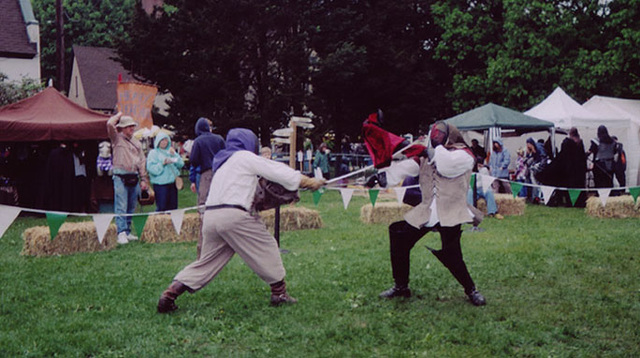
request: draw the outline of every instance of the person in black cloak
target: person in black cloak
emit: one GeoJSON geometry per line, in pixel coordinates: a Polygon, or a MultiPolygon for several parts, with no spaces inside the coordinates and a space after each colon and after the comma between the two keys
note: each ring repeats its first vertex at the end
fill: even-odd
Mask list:
{"type": "MultiPolygon", "coordinates": [[[[551,185],[573,189],[578,189],[585,188],[585,182],[587,166],[584,145],[577,128],[572,127],[569,132],[569,136],[563,140],[560,151],[557,156],[551,163],[545,176],[548,178],[548,184],[551,185]]],[[[567,190],[557,191],[554,196],[553,204],[568,206],[572,206],[571,200],[567,190]]],[[[586,200],[586,194],[582,192],[576,201],[575,206],[584,207],[586,200]]]]}
{"type": "Polygon", "coordinates": [[[597,138],[592,139],[590,147],[586,153],[587,157],[593,154],[594,160],[593,170],[595,186],[597,188],[609,188],[613,187],[614,166],[615,142],[609,134],[606,126],[600,125],[597,130],[597,138]]]}
{"type": "Polygon", "coordinates": [[[70,212],[74,211],[74,185],[75,173],[73,153],[71,147],[66,143],[62,142],[56,147],[50,151],[45,168],[41,190],[41,198],[43,209],[70,212]]]}

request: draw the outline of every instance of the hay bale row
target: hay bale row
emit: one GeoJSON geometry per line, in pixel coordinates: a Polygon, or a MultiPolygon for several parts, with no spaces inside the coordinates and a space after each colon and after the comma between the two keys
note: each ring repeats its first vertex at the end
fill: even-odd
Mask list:
{"type": "Polygon", "coordinates": [[[586,203],[586,214],[593,217],[604,218],[636,218],[640,217],[640,199],[637,204],[630,195],[623,195],[621,196],[609,197],[606,202],[606,206],[603,206],[600,198],[595,196],[589,198],[586,203]]]}
{"type": "Polygon", "coordinates": [[[153,243],[174,242],[180,242],[197,241],[200,233],[201,220],[198,213],[188,213],[184,215],[180,233],[178,236],[172,222],[170,214],[161,214],[149,216],[140,239],[145,242],[153,243]]]}
{"type": "MultiPolygon", "coordinates": [[[[26,229],[23,233],[23,255],[36,256],[66,255],[81,252],[95,252],[113,249],[117,246],[116,225],[112,223],[107,230],[102,243],[99,243],[94,223],[90,221],[84,222],[64,223],[60,228],[57,236],[51,241],[49,226],[39,226],[26,229]]],[[[147,220],[140,240],[149,243],[174,242],[197,241],[200,230],[201,220],[198,213],[189,213],[184,215],[179,236],[176,232],[169,214],[150,215],[147,220]]],[[[286,231],[321,228],[323,223],[318,211],[300,207],[282,207],[280,214],[280,231],[286,231]]],[[[260,214],[268,229],[273,230],[275,218],[275,210],[269,210],[260,214]]]]}
{"type": "MultiPolygon", "coordinates": [[[[512,194],[494,194],[495,199],[498,209],[498,213],[499,213],[505,216],[519,216],[524,215],[526,206],[525,203],[525,198],[521,197],[516,197],[514,198],[512,194]]],[[[486,203],[485,199],[478,197],[477,208],[485,214],[487,214],[486,203]]]]}
{"type": "Polygon", "coordinates": [[[382,223],[389,224],[394,222],[403,220],[404,214],[413,208],[409,205],[395,201],[393,202],[379,202],[374,206],[367,204],[361,207],[360,214],[360,221],[367,224],[378,223],[382,223]]]}
{"type": "Polygon", "coordinates": [[[117,246],[116,239],[116,226],[112,224],[107,230],[102,243],[99,243],[95,226],[93,222],[81,222],[77,223],[64,223],[60,228],[57,236],[52,241],[50,237],[50,231],[48,226],[38,226],[26,229],[22,234],[24,243],[21,255],[36,256],[66,255],[81,252],[92,252],[109,250],[117,246]]]}
{"type": "MultiPolygon", "coordinates": [[[[321,217],[317,211],[303,207],[289,206],[284,206],[280,208],[280,231],[288,231],[312,229],[317,229],[323,227],[323,222],[321,217]]],[[[273,232],[275,224],[275,209],[260,212],[260,216],[267,227],[267,229],[273,232]]]]}

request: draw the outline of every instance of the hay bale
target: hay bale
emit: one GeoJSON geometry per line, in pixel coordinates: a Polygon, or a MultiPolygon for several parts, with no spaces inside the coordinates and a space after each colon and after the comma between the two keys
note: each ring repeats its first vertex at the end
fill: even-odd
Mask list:
{"type": "Polygon", "coordinates": [[[639,209],[640,200],[636,204],[630,195],[621,195],[623,196],[609,197],[606,202],[606,206],[603,206],[599,197],[593,196],[587,200],[585,210],[587,215],[594,217],[605,218],[636,218],[640,217],[640,207],[639,209]]]}
{"type": "MultiPolygon", "coordinates": [[[[84,222],[64,223],[60,228],[57,236],[51,241],[48,226],[39,226],[26,229],[22,235],[24,241],[22,255],[35,256],[67,255],[82,252],[94,252],[114,249],[117,245],[116,228],[115,224],[111,224],[105,234],[102,244],[99,243],[94,223],[90,221],[84,222]]],[[[140,240],[149,243],[197,241],[200,232],[201,220],[198,213],[189,213],[184,215],[180,235],[177,235],[169,214],[149,215],[140,240]]],[[[301,207],[282,207],[280,214],[280,231],[322,228],[323,224],[321,217],[317,211],[301,207]]],[[[275,210],[269,210],[260,214],[268,229],[273,230],[275,210]]]]}
{"type": "Polygon", "coordinates": [[[48,226],[38,226],[26,229],[22,235],[24,241],[23,246],[22,255],[35,256],[66,255],[81,252],[93,252],[109,250],[117,246],[116,239],[116,227],[114,224],[110,225],[105,234],[102,244],[98,241],[97,234],[94,223],[87,221],[88,222],[64,223],[60,228],[58,234],[52,241],[50,238],[50,231],[48,226]]]}
{"type": "Polygon", "coordinates": [[[170,214],[165,214],[149,215],[142,234],[140,239],[145,242],[153,243],[170,242],[178,242],[197,241],[200,233],[201,220],[198,213],[186,213],[183,218],[182,226],[180,231],[180,235],[177,234],[172,222],[170,214]]]}
{"type": "MultiPolygon", "coordinates": [[[[494,194],[499,213],[505,216],[519,216],[524,215],[526,205],[525,204],[525,198],[521,197],[516,197],[514,198],[512,194],[494,194]]],[[[487,213],[486,205],[486,201],[482,198],[478,198],[477,208],[485,214],[487,213]]]]}
{"type": "MultiPolygon", "coordinates": [[[[284,206],[280,208],[280,231],[288,231],[312,229],[317,229],[323,227],[323,222],[321,217],[317,211],[303,207],[289,206],[284,206]]],[[[267,229],[273,232],[275,220],[275,209],[260,212],[260,216],[267,227],[267,229]]]]}
{"type": "Polygon", "coordinates": [[[409,205],[395,201],[393,202],[379,202],[374,206],[367,204],[361,207],[360,214],[360,220],[364,223],[370,224],[373,223],[382,223],[389,224],[398,221],[404,220],[404,214],[413,208],[409,205]]]}

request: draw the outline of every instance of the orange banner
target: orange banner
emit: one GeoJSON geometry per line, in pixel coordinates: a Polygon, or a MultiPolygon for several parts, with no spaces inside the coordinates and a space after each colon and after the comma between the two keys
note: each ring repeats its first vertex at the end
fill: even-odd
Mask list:
{"type": "Polygon", "coordinates": [[[151,113],[152,107],[158,90],[156,86],[138,83],[124,82],[126,83],[119,82],[117,85],[117,109],[125,115],[132,116],[134,120],[138,123],[140,127],[151,128],[153,125],[153,121],[151,113]]]}

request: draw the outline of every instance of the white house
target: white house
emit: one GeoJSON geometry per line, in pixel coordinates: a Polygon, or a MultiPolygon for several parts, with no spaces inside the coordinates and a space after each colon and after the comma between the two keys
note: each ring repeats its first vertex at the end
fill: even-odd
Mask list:
{"type": "Polygon", "coordinates": [[[39,25],[34,15],[30,0],[4,0],[0,2],[0,72],[6,75],[9,81],[20,81],[24,78],[29,78],[40,82],[41,77],[40,64],[40,46],[39,25]]]}

